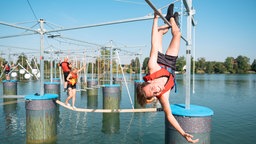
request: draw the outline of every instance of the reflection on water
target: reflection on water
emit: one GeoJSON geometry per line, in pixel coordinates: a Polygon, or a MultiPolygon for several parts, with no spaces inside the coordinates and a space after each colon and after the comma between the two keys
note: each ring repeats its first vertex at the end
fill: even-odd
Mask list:
{"type": "MultiPolygon", "coordinates": [[[[256,107],[256,97],[255,93],[256,83],[256,75],[251,74],[245,75],[196,75],[195,88],[195,94],[191,94],[191,103],[208,107],[215,111],[212,121],[211,144],[217,144],[221,143],[228,144],[240,143],[247,144],[254,143],[254,135],[256,132],[256,115],[255,111],[256,107]]],[[[136,143],[140,144],[149,143],[164,143],[164,116],[163,112],[151,113],[122,113],[113,115],[111,114],[107,115],[100,113],[82,113],[71,111],[59,106],[57,117],[57,138],[56,143],[62,144],[65,143],[88,143],[97,144],[120,143],[136,143]]],[[[0,143],[26,143],[26,116],[25,103],[20,101],[22,99],[17,99],[18,103],[8,104],[2,104],[12,100],[0,98],[0,143]]],[[[94,107],[103,108],[103,102],[102,89],[98,89],[98,94],[96,99],[90,99],[86,91],[78,91],[77,94],[76,106],[81,108],[94,107]]],[[[185,99],[185,84],[184,75],[177,75],[177,85],[178,89],[177,93],[172,92],[170,98],[170,103],[184,103],[185,99]]],[[[22,95],[38,93],[39,89],[39,81],[18,82],[18,95],[22,95]]],[[[123,84],[121,94],[120,108],[131,108],[130,101],[125,87],[123,84]]],[[[134,81],[127,84],[133,99],[134,85],[134,81]]],[[[67,98],[67,94],[61,89],[61,102],[67,98]]],[[[4,91],[1,83],[0,88],[0,95],[4,91]]]]}
{"type": "Polygon", "coordinates": [[[4,111],[5,115],[5,121],[6,131],[8,136],[12,136],[12,132],[17,131],[17,114],[15,112],[17,107],[17,103],[13,103],[13,102],[17,102],[17,99],[10,99],[4,98],[3,101],[4,103],[8,103],[7,104],[3,106],[4,111]],[[11,104],[8,104],[9,103],[11,104]]]}

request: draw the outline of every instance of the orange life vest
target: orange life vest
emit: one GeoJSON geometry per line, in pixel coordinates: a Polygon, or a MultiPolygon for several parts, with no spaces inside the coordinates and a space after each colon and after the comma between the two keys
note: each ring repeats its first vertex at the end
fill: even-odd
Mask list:
{"type": "Polygon", "coordinates": [[[151,74],[144,76],[143,79],[145,82],[153,80],[157,78],[163,77],[167,77],[168,79],[165,85],[163,91],[160,93],[161,94],[156,97],[159,98],[166,92],[174,87],[175,83],[174,77],[173,75],[175,74],[173,74],[164,68],[162,67],[161,69],[151,74]]]}
{"type": "Polygon", "coordinates": [[[68,83],[72,85],[76,84],[77,82],[78,75],[72,72],[70,72],[71,76],[71,77],[68,83]]]}

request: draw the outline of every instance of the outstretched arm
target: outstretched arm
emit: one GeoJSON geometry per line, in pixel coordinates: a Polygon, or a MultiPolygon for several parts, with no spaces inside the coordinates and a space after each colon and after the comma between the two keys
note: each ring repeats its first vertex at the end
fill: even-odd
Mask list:
{"type": "Polygon", "coordinates": [[[58,66],[61,66],[62,61],[60,57],[59,61],[58,66]]]}
{"type": "Polygon", "coordinates": [[[185,132],[184,131],[179,124],[175,118],[172,114],[169,101],[168,97],[170,93],[170,91],[165,93],[159,98],[159,100],[160,102],[167,118],[169,122],[184,138],[186,138],[187,141],[191,143],[195,143],[199,141],[199,139],[193,140],[193,136],[185,132]]]}
{"type": "Polygon", "coordinates": [[[86,68],[86,64],[77,71],[79,72],[86,68]]]}

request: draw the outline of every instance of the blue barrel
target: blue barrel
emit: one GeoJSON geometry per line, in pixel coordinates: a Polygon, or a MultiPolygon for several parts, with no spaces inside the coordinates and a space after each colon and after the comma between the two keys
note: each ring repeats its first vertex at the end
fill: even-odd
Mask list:
{"type": "Polygon", "coordinates": [[[56,94],[46,94],[42,96],[33,95],[29,95],[25,96],[26,103],[25,108],[26,106],[26,142],[30,144],[35,143],[52,143],[56,142],[57,130],[57,126],[56,105],[55,101],[58,97],[58,95],[56,94]]]}
{"type": "Polygon", "coordinates": [[[58,82],[45,82],[44,85],[44,93],[47,94],[57,94],[60,98],[60,83],[58,82]]]}
{"type": "Polygon", "coordinates": [[[60,83],[60,78],[54,78],[53,77],[52,82],[56,82],[60,83]]]}
{"type": "Polygon", "coordinates": [[[86,89],[87,87],[87,82],[86,77],[82,77],[80,78],[81,84],[81,89],[86,89]]]}
{"type": "Polygon", "coordinates": [[[121,96],[120,85],[114,84],[110,85],[104,85],[103,88],[103,108],[106,109],[118,109],[120,106],[120,98],[121,96]]]}
{"type": "MultiPolygon", "coordinates": [[[[3,80],[3,95],[6,95],[8,97],[8,95],[17,95],[17,80],[3,80]]],[[[4,105],[4,111],[7,112],[15,111],[17,106],[17,98],[7,98],[3,98],[3,102],[6,103],[11,103],[13,104],[4,105]]]]}
{"type": "MultiPolygon", "coordinates": [[[[172,112],[174,116],[177,120],[180,125],[183,129],[186,132],[194,136],[193,140],[199,138],[199,143],[197,144],[210,144],[211,121],[211,118],[213,114],[212,110],[206,107],[195,105],[190,105],[190,109],[185,109],[185,105],[183,104],[175,104],[171,105],[172,112]]],[[[188,143],[184,137],[179,134],[176,130],[169,122],[165,116],[165,143],[168,144],[188,144],[188,143]]]]}
{"type": "Polygon", "coordinates": [[[89,89],[87,91],[87,95],[90,96],[97,96],[98,94],[98,87],[97,89],[98,81],[96,80],[87,80],[87,86],[89,89]]]}
{"type": "MultiPolygon", "coordinates": [[[[112,85],[104,85],[103,90],[103,108],[106,109],[119,109],[120,107],[120,98],[121,96],[120,85],[114,84],[112,85]]],[[[109,134],[116,133],[118,133],[120,128],[120,118],[119,113],[103,113],[103,117],[102,132],[109,134]]]]}
{"type": "Polygon", "coordinates": [[[3,95],[17,95],[17,80],[4,80],[2,81],[3,83],[3,95]]]}

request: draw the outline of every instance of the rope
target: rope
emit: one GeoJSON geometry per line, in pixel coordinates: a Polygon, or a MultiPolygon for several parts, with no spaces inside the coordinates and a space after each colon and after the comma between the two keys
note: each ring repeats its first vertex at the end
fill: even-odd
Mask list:
{"type": "Polygon", "coordinates": [[[12,101],[7,101],[9,102],[0,103],[0,105],[4,105],[13,104],[21,102],[25,102],[25,100],[16,100],[12,101]]]}
{"type": "Polygon", "coordinates": [[[196,57],[195,52],[196,47],[194,46],[196,46],[195,43],[195,28],[196,28],[194,25],[193,36],[193,48],[192,46],[193,50],[193,73],[192,78],[193,76],[193,83],[192,81],[193,85],[191,86],[193,86],[192,90],[194,95],[195,91],[195,61],[196,57]]]}
{"type": "Polygon", "coordinates": [[[4,95],[1,97],[0,98],[24,98],[26,96],[24,95],[4,95]]]}
{"type": "Polygon", "coordinates": [[[39,20],[38,19],[29,1],[30,0],[27,0],[29,6],[34,16],[35,20],[39,20]]]}
{"type": "MultiPolygon", "coordinates": [[[[128,94],[132,107],[134,110],[133,102],[132,101],[128,87],[125,76],[124,75],[123,69],[121,65],[120,66],[124,80],[128,94]]],[[[116,52],[119,63],[121,63],[120,58],[117,50],[116,52]]]]}

